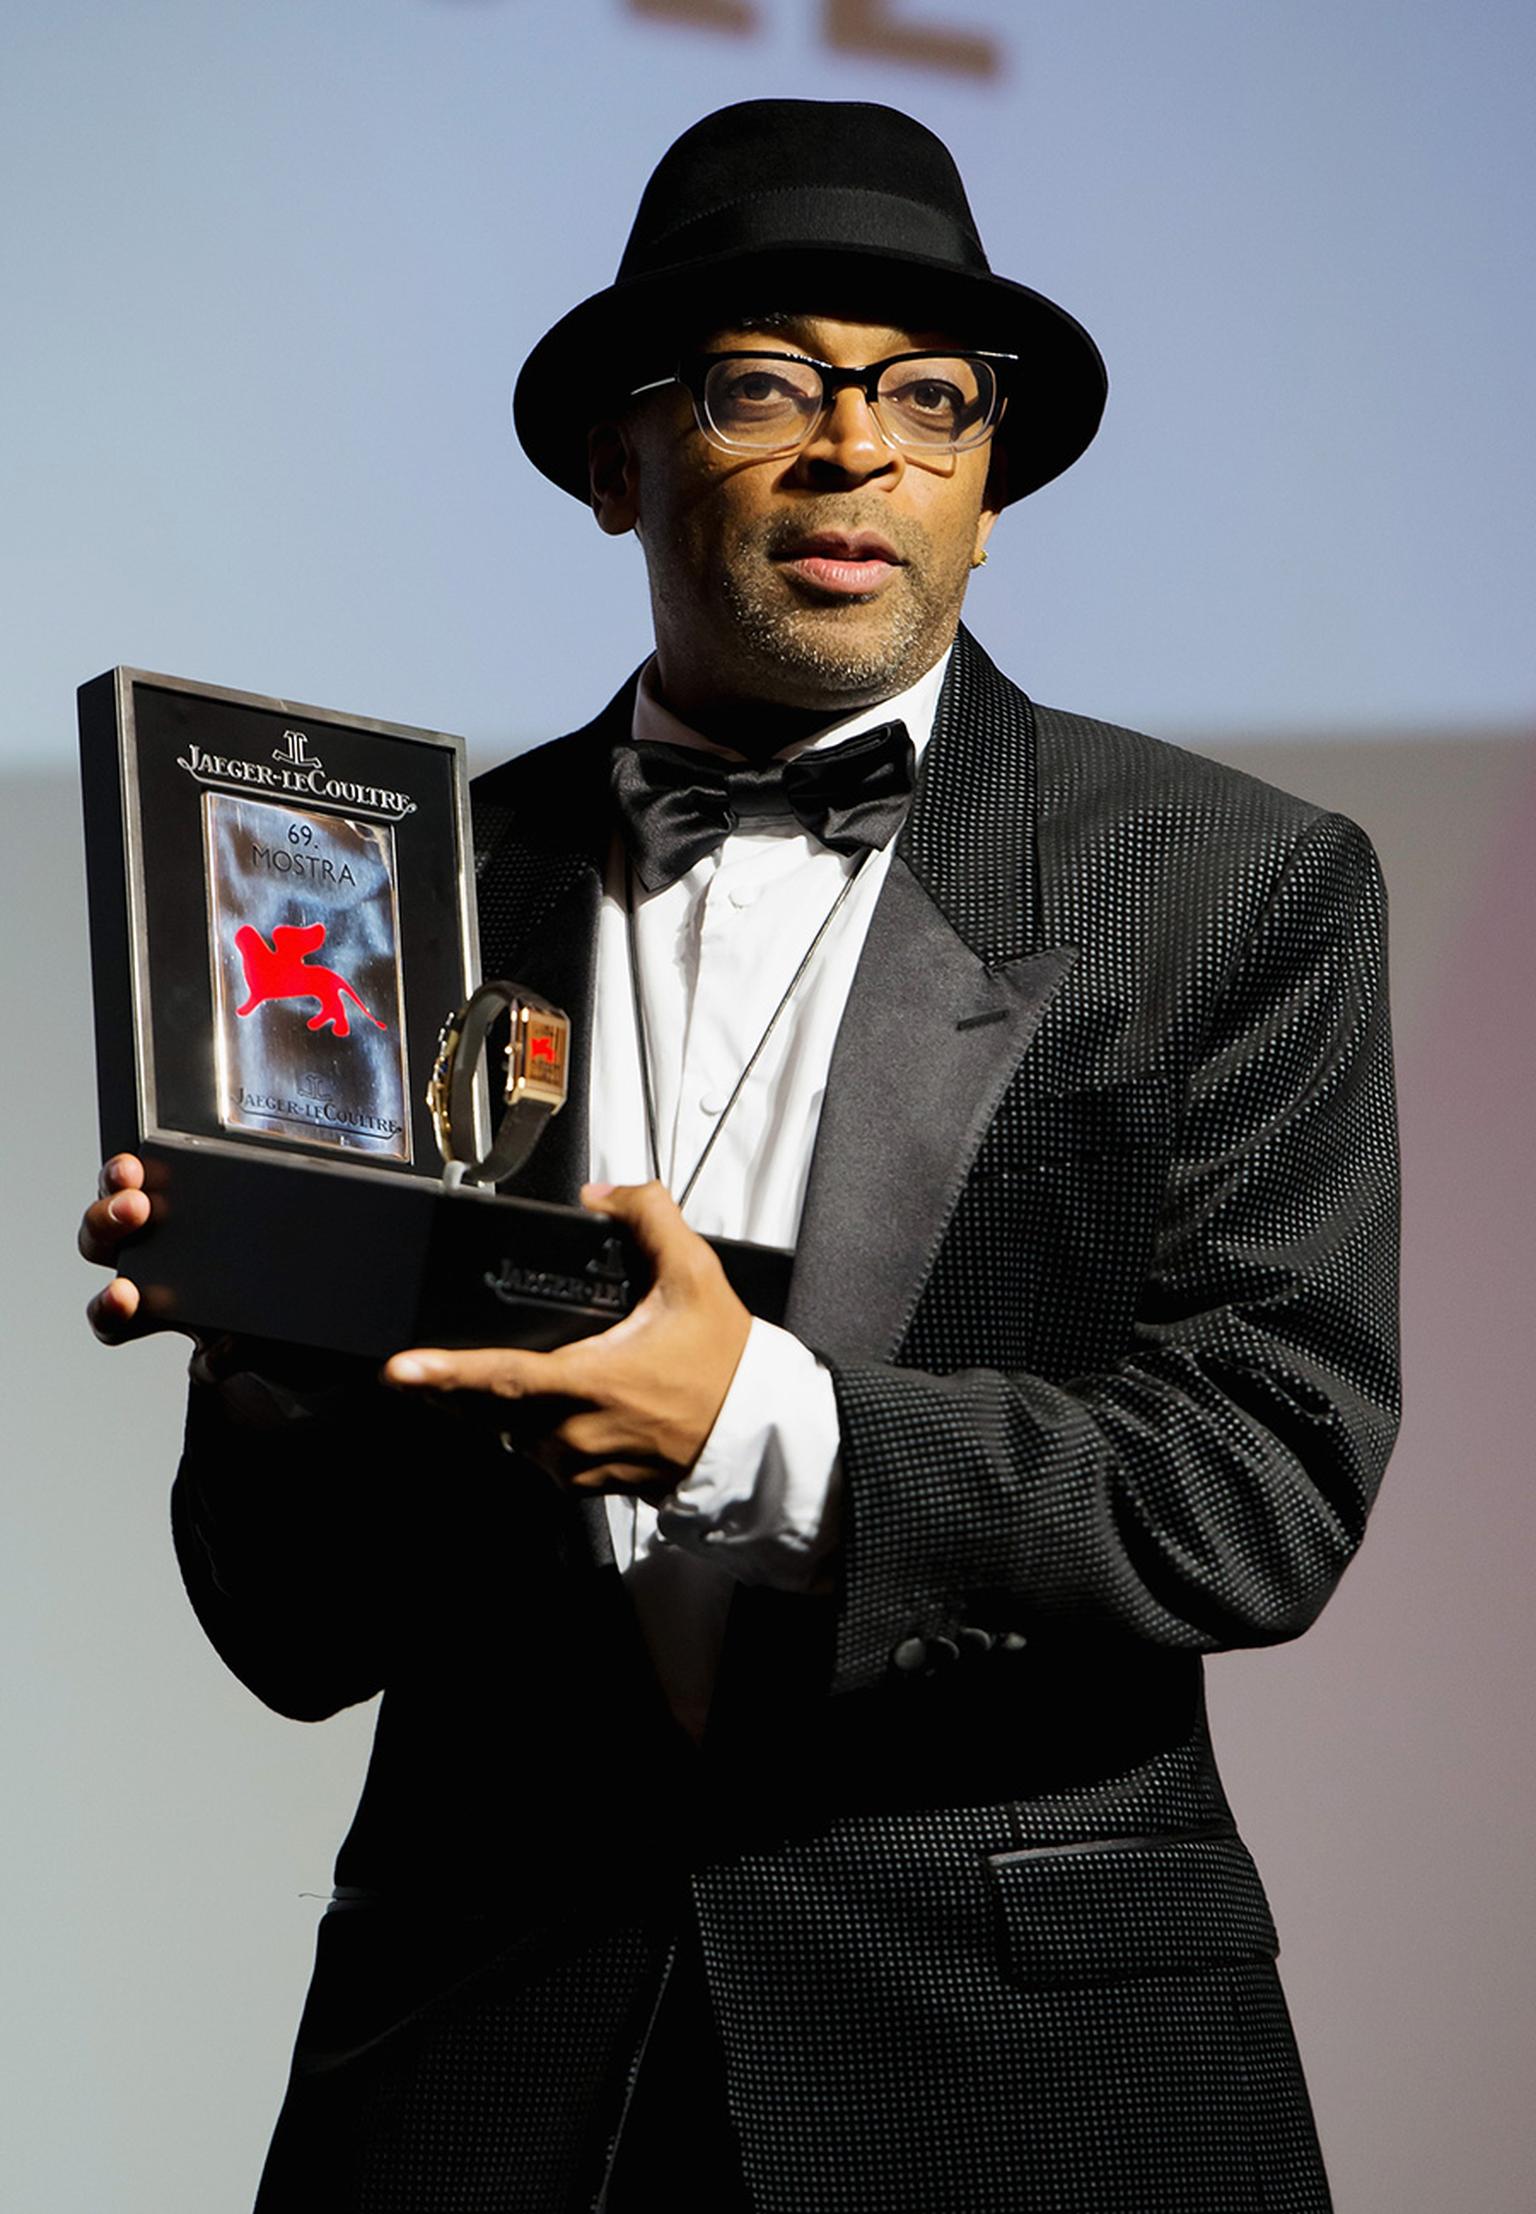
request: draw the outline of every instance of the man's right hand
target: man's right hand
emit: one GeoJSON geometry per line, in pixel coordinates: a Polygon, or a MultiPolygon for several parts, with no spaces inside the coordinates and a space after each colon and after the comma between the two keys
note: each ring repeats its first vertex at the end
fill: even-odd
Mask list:
{"type": "MultiPolygon", "coordinates": [[[[79,1250],[87,1261],[115,1268],[121,1243],[145,1227],[150,1217],[150,1201],[144,1191],[144,1164],[134,1155],[123,1153],[104,1162],[98,1180],[98,1196],[82,1216],[78,1237],[79,1250]]],[[[142,1333],[138,1322],[139,1290],[131,1280],[117,1275],[91,1299],[85,1312],[96,1337],[105,1344],[116,1344],[142,1333]]]]}

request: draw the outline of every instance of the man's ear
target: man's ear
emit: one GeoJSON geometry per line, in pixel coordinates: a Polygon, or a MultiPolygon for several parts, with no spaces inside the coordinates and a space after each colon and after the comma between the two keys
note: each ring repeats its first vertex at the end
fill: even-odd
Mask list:
{"type": "Polygon", "coordinates": [[[608,535],[622,535],[634,529],[638,518],[638,466],[634,449],[620,424],[610,422],[596,425],[587,436],[591,504],[599,527],[608,535]]]}

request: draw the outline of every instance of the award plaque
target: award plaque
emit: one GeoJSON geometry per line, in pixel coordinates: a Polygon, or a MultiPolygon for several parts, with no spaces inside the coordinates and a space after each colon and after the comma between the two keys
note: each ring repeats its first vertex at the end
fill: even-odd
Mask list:
{"type": "MultiPolygon", "coordinates": [[[[80,726],[102,1148],[143,1158],[152,1220],[123,1250],[118,1267],[138,1285],[147,1326],[241,1333],[380,1358],[411,1343],[551,1345],[610,1325],[645,1293],[649,1272],[624,1233],[582,1210],[496,1194],[563,1099],[569,1023],[530,988],[480,986],[463,740],[120,667],[80,688],[80,726]],[[481,1058],[490,1021],[510,1017],[505,1076],[491,1113],[481,1058]]],[[[727,1273],[752,1311],[777,1319],[788,1282],[787,1254],[716,1240],[727,1273]]]]}

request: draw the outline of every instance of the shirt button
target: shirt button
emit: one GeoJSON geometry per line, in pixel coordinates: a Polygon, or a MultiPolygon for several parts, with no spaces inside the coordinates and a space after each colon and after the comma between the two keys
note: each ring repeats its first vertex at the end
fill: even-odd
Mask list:
{"type": "Polygon", "coordinates": [[[730,905],[738,911],[749,909],[756,902],[758,895],[757,889],[749,884],[736,884],[731,887],[727,895],[730,905]]]}
{"type": "Polygon", "coordinates": [[[700,1111],[709,1118],[717,1117],[723,1112],[726,1102],[723,1096],[712,1093],[706,1093],[700,1097],[699,1104],[700,1111]]]}

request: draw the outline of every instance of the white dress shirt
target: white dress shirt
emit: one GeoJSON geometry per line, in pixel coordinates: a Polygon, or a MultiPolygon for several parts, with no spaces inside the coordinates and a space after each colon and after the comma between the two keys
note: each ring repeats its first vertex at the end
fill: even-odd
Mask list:
{"type": "MultiPolygon", "coordinates": [[[[792,819],[750,822],[674,884],[653,895],[633,880],[635,949],[661,1161],[651,1163],[630,957],[627,873],[621,842],[614,839],[599,922],[591,1086],[591,1176],[599,1181],[638,1183],[657,1171],[670,1190],[682,1193],[717,1125],[719,1134],[683,1212],[700,1233],[794,1246],[835,1038],[893,845],[862,858],[827,849],[792,819]],[[721,1124],[721,1112],[806,950],[851,875],[856,878],[741,1094],[721,1124]]],[[[657,1511],[628,1494],[607,1500],[614,1547],[674,1713],[697,1736],[704,1725],[731,1593],[737,1581],[808,1589],[836,1543],[840,1441],[831,1378],[809,1350],[785,1331],[756,1319],[725,1401],[695,1467],[657,1511]]],[[[785,750],[785,758],[900,718],[920,756],[928,741],[948,654],[910,688],[785,750]]],[[[638,743],[661,741],[740,759],[677,721],[656,694],[652,663],[638,684],[632,730],[638,743]]]]}

